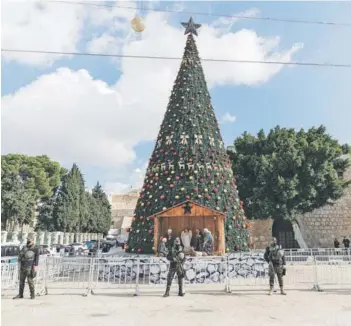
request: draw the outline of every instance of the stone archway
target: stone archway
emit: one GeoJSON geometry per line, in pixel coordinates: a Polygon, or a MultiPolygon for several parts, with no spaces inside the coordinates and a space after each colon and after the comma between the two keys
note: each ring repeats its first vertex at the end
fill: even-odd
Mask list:
{"type": "Polygon", "coordinates": [[[283,249],[299,248],[299,246],[295,238],[294,230],[292,224],[289,220],[277,219],[278,220],[274,220],[272,227],[272,236],[276,238],[278,242],[278,244],[282,246],[283,249]]]}

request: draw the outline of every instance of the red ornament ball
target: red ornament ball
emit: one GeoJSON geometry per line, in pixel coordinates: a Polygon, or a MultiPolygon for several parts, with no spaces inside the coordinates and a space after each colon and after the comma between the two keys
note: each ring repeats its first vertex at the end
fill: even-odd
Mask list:
{"type": "Polygon", "coordinates": [[[173,188],[174,186],[174,184],[170,184],[170,188],[173,188]]]}
{"type": "Polygon", "coordinates": [[[138,253],[141,253],[142,251],[142,249],[140,247],[138,250],[138,253]]]}

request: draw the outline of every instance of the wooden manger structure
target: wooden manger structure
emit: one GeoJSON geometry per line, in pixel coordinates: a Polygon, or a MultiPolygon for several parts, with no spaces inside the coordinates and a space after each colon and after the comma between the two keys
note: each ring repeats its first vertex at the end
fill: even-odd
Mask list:
{"type": "Polygon", "coordinates": [[[176,205],[161,212],[157,213],[152,216],[154,220],[154,247],[156,252],[160,241],[160,237],[166,235],[168,229],[171,229],[176,237],[180,237],[182,231],[186,228],[191,229],[194,238],[196,228],[202,231],[206,227],[212,233],[214,244],[214,255],[225,255],[225,232],[224,230],[225,214],[221,212],[214,210],[191,201],[186,201],[176,205]]]}

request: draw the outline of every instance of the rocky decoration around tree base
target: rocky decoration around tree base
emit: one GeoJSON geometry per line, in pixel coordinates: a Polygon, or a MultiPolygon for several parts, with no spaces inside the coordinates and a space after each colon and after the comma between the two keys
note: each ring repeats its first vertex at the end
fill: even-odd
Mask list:
{"type": "MultiPolygon", "coordinates": [[[[227,276],[231,279],[240,278],[263,278],[268,276],[268,265],[264,260],[262,254],[251,254],[230,254],[224,257],[187,257],[184,267],[185,275],[185,282],[192,284],[224,283],[227,276]]],[[[98,270],[98,277],[99,281],[103,281],[122,284],[135,284],[138,276],[138,284],[165,284],[169,267],[169,261],[165,258],[142,256],[126,255],[100,260],[98,270]]]]}

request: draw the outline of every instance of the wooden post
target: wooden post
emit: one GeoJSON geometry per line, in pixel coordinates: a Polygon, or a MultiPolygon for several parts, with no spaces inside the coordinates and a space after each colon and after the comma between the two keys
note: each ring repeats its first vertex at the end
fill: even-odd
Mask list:
{"type": "Polygon", "coordinates": [[[160,235],[159,234],[160,231],[159,218],[160,217],[156,216],[154,218],[154,242],[155,254],[157,253],[158,247],[158,243],[160,235]]]}

